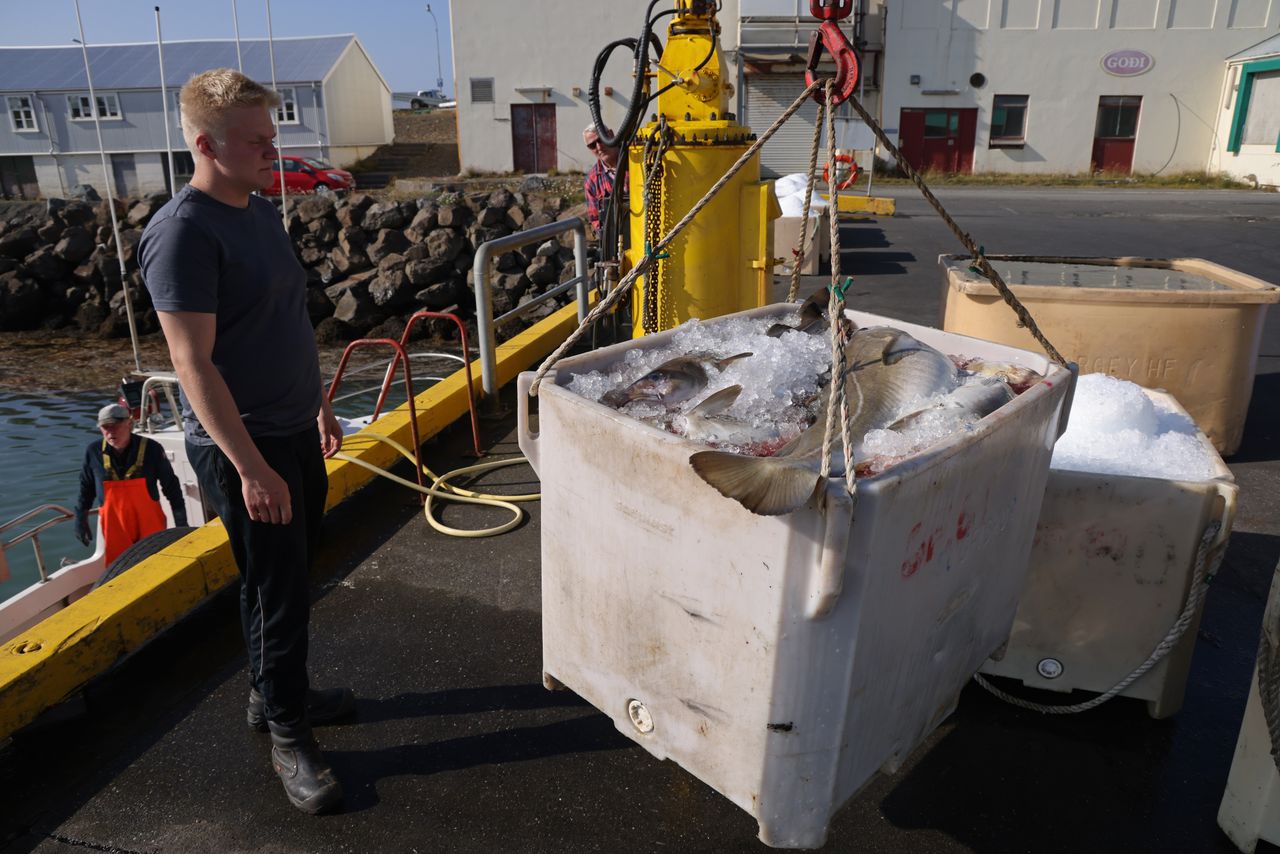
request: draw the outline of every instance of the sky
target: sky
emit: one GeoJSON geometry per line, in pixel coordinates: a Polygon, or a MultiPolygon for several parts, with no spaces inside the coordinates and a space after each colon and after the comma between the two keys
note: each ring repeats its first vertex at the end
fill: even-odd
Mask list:
{"type": "MultiPolygon", "coordinates": [[[[355,33],[394,92],[435,88],[437,76],[436,30],[425,6],[429,5],[438,25],[440,51],[439,64],[446,92],[454,92],[449,26],[449,0],[422,2],[402,0],[270,0],[271,16],[274,37],[355,33]]],[[[159,4],[164,41],[232,38],[235,34],[230,0],[79,0],[88,44],[155,42],[155,6],[159,4]]],[[[78,34],[74,0],[0,0],[0,46],[69,45],[78,34]]],[[[266,0],[235,0],[241,39],[267,37],[266,0]]]]}

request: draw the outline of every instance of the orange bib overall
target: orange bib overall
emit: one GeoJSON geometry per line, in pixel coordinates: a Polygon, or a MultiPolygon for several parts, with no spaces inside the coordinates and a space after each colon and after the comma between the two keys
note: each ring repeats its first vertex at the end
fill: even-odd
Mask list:
{"type": "Polygon", "coordinates": [[[146,536],[165,529],[167,522],[161,504],[148,493],[145,477],[136,476],[145,458],[147,438],[139,438],[140,444],[134,464],[121,475],[114,468],[104,439],[103,446],[103,499],[99,514],[105,545],[105,560],[107,567],[129,546],[146,536]]]}

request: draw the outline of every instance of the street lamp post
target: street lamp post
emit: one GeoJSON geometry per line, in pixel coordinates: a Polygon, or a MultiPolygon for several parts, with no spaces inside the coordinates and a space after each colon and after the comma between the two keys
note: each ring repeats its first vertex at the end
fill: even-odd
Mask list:
{"type": "Polygon", "coordinates": [[[437,88],[443,96],[443,88],[442,65],[439,42],[438,23],[436,18],[431,8],[430,4],[426,4],[426,12],[432,17],[435,34],[435,43],[436,47],[438,71],[437,82],[437,88]]]}

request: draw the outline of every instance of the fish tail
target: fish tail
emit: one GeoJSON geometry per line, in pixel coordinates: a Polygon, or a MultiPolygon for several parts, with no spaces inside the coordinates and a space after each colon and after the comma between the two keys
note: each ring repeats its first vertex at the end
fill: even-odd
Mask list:
{"type": "Polygon", "coordinates": [[[724,495],[737,501],[750,511],[759,515],[783,515],[804,506],[820,485],[822,478],[817,472],[801,463],[785,458],[762,458],[715,451],[701,451],[690,456],[690,464],[701,478],[724,495]]]}

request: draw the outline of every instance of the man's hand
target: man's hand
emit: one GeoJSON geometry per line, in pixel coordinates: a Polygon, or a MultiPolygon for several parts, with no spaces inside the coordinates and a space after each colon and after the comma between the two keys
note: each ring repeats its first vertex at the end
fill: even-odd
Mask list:
{"type": "Polygon", "coordinates": [[[343,441],[343,432],[326,396],[322,396],[321,408],[317,418],[322,450],[324,458],[331,458],[341,449],[343,441]]]}
{"type": "Polygon", "coordinates": [[[77,515],[75,519],[75,534],[77,538],[83,545],[88,546],[92,538],[87,516],[77,515]]]}
{"type": "Polygon", "coordinates": [[[251,520],[274,524],[289,524],[292,519],[291,497],[286,482],[269,466],[264,465],[261,469],[241,474],[243,500],[251,520]]]}

